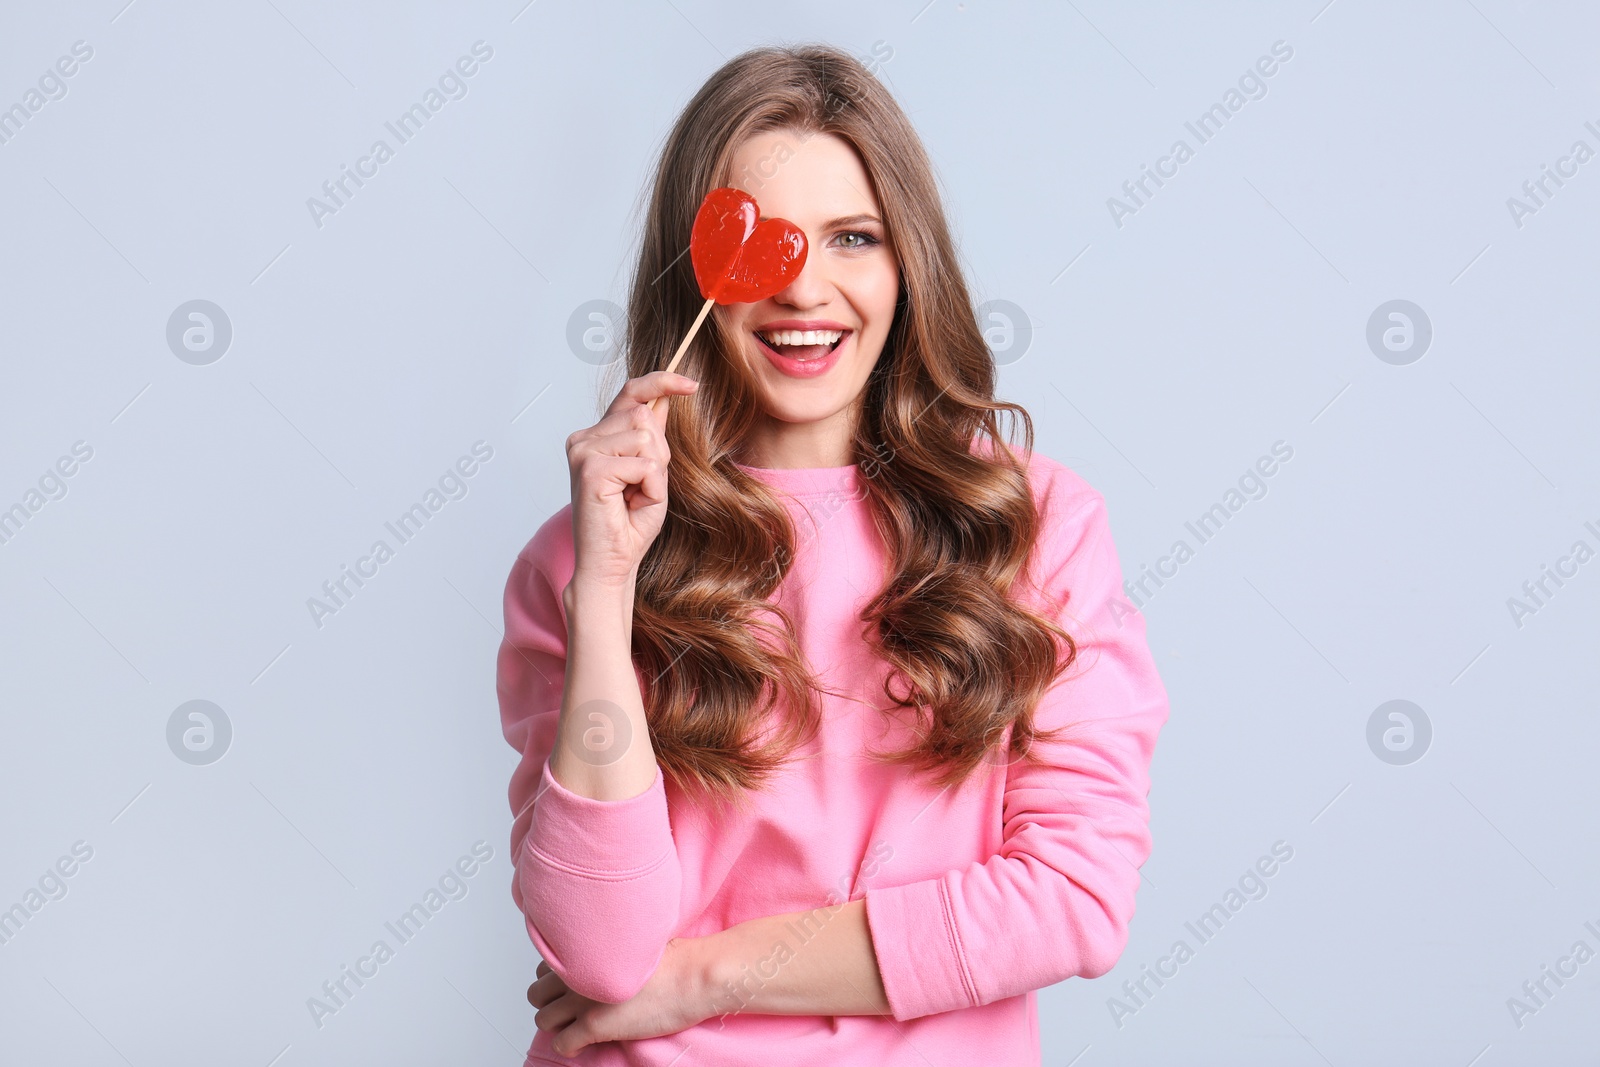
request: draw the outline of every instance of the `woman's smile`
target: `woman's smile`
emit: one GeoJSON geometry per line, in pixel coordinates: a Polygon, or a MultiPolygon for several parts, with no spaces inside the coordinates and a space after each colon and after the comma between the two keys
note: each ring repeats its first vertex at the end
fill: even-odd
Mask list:
{"type": "Polygon", "coordinates": [[[856,332],[833,320],[782,319],[768,323],[754,331],[756,342],[774,367],[790,377],[803,378],[817,377],[827,373],[846,353],[844,349],[856,332]]]}

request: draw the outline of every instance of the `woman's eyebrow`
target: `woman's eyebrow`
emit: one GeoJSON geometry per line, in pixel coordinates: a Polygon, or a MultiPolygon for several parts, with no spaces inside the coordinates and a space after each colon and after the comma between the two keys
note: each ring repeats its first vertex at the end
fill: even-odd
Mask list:
{"type": "Polygon", "coordinates": [[[824,228],[829,229],[866,223],[882,224],[880,219],[870,213],[860,213],[858,214],[836,218],[825,224],[824,228]]]}
{"type": "MultiPolygon", "coordinates": [[[[875,215],[863,213],[840,217],[823,224],[822,229],[831,229],[865,223],[875,223],[882,226],[882,221],[875,215]]],[[[763,215],[757,220],[762,222],[767,221],[769,217],[763,215]]]]}

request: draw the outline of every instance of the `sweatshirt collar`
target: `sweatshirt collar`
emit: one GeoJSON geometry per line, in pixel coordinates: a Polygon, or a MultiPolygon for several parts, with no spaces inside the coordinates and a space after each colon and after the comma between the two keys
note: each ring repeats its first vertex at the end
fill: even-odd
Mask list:
{"type": "Polygon", "coordinates": [[[749,475],[792,496],[819,496],[836,493],[851,497],[860,496],[864,487],[859,466],[854,464],[840,467],[806,468],[769,468],[749,466],[735,461],[735,465],[749,475]]]}

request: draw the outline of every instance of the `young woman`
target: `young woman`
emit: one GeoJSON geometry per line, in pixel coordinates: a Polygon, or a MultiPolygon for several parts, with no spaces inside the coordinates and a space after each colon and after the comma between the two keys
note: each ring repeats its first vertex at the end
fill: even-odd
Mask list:
{"type": "Polygon", "coordinates": [[[507,585],[497,684],[505,736],[522,757],[511,783],[513,893],[543,962],[528,994],[538,1029],[528,1063],[644,1064],[1017,1065],[1040,1063],[1035,989],[1109,971],[1124,948],[1142,865],[1149,855],[1148,764],[1169,708],[1136,611],[1126,599],[1102,496],[1063,465],[1034,453],[1028,412],[994,397],[996,369],[976,322],[926,154],[902,110],[856,59],[829,47],[749,51],[719,69],[684,110],[661,152],[628,309],[625,383],[598,423],[567,438],[573,502],[545,521],[516,559],[507,585]],[[774,298],[717,307],[676,374],[661,371],[702,304],[685,245],[702,196],[720,185],[737,186],[804,231],[810,249],[801,274],[774,298]],[[1026,443],[1016,450],[1000,436],[998,413],[1021,417],[1026,443]]]}

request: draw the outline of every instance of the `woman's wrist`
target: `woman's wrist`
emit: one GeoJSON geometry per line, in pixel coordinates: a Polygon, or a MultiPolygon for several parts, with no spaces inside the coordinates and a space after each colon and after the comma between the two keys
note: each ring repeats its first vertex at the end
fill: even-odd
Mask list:
{"type": "Polygon", "coordinates": [[[595,619],[607,621],[620,619],[631,634],[633,611],[635,599],[635,577],[630,574],[625,582],[592,579],[576,574],[562,591],[562,602],[571,628],[575,622],[595,619]]]}
{"type": "Polygon", "coordinates": [[[728,1010],[719,1000],[723,990],[722,970],[716,950],[716,935],[702,937],[683,937],[670,940],[663,962],[669,969],[670,985],[680,999],[680,1006],[698,1022],[714,1017],[728,1010]]]}

